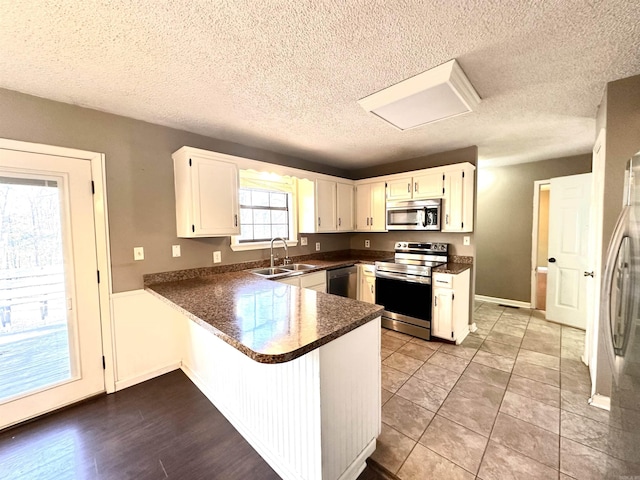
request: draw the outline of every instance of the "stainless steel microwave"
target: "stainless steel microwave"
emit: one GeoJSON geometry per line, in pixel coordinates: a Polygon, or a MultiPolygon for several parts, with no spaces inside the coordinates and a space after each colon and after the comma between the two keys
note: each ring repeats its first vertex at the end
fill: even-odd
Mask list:
{"type": "Polygon", "coordinates": [[[386,213],[386,222],[388,230],[419,230],[440,231],[440,227],[441,199],[430,199],[428,200],[417,200],[397,201],[387,202],[386,213]]]}

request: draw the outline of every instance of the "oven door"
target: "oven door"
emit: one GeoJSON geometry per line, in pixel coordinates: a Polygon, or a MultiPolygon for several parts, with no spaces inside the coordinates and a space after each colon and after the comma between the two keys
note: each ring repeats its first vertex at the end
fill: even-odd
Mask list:
{"type": "Polygon", "coordinates": [[[414,276],[389,272],[377,271],[375,280],[376,304],[382,305],[391,318],[409,323],[425,328],[429,328],[432,314],[432,286],[430,277],[414,276]]]}

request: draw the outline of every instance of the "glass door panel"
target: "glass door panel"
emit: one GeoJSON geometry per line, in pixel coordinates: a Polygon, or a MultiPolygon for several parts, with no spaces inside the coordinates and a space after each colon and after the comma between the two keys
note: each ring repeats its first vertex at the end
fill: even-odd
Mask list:
{"type": "Polygon", "coordinates": [[[2,364],[0,371],[0,403],[42,390],[72,379],[76,370],[70,337],[64,264],[63,219],[61,204],[60,178],[23,178],[16,176],[0,176],[0,357],[2,364]]]}

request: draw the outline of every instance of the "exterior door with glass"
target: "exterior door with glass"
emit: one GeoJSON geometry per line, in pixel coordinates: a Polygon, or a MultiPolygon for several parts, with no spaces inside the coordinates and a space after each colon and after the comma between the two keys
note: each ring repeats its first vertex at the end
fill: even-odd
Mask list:
{"type": "Polygon", "coordinates": [[[95,225],[92,192],[91,161],[65,157],[0,149],[0,429],[101,392],[105,390],[103,366],[95,225]]]}

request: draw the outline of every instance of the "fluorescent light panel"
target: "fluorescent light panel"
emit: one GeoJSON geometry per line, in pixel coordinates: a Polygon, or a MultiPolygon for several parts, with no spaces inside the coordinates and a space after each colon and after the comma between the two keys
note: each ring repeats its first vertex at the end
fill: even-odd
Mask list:
{"type": "Polygon", "coordinates": [[[480,98],[455,59],[357,101],[363,108],[389,123],[400,130],[405,130],[470,112],[479,104],[480,98]]]}

